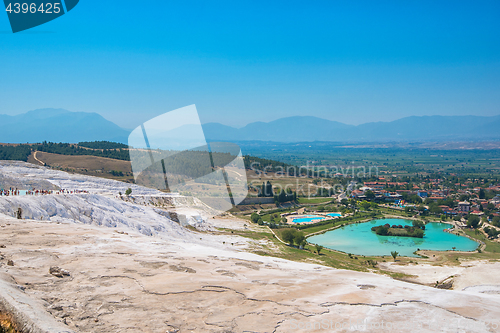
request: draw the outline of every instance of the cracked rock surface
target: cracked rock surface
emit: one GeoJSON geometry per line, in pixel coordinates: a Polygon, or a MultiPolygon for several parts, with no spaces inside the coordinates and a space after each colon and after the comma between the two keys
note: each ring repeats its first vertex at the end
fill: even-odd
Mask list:
{"type": "Polygon", "coordinates": [[[312,264],[298,263],[270,257],[264,257],[201,244],[192,244],[143,235],[132,230],[125,233],[116,233],[113,229],[96,226],[1,218],[0,243],[6,245],[0,271],[13,278],[13,283],[22,289],[24,294],[37,301],[44,310],[75,332],[321,332],[329,331],[352,332],[351,325],[357,325],[359,331],[377,331],[376,325],[383,325],[383,332],[458,332],[495,332],[488,322],[498,317],[500,310],[500,297],[496,294],[484,294],[465,291],[441,290],[400,281],[374,274],[332,269],[312,264]],[[63,267],[72,274],[62,279],[49,274],[51,266],[63,267]],[[4,265],[7,258],[16,262],[15,266],[4,265]]]}

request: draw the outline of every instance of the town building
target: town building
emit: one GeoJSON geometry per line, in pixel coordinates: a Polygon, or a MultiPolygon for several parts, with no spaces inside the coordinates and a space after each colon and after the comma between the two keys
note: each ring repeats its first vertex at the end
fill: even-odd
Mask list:
{"type": "Polygon", "coordinates": [[[465,201],[461,202],[459,202],[458,207],[459,212],[465,213],[469,213],[471,209],[471,206],[469,202],[465,201]]]}

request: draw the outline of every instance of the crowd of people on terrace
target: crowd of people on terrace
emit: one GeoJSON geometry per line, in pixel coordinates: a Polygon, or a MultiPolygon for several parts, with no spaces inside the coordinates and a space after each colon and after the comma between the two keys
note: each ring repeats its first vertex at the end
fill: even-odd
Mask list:
{"type": "Polygon", "coordinates": [[[62,194],[70,194],[89,193],[88,191],[84,190],[67,190],[63,189],[57,190],[39,190],[35,189],[29,190],[20,190],[16,188],[12,188],[6,189],[0,189],[0,196],[8,196],[31,195],[39,195],[62,194]]]}

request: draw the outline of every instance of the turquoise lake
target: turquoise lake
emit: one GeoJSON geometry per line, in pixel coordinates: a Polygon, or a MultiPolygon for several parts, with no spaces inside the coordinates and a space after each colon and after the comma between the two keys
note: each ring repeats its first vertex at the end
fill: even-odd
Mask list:
{"type": "Polygon", "coordinates": [[[441,223],[427,223],[424,238],[386,236],[381,236],[370,230],[372,227],[388,223],[391,225],[412,225],[411,220],[393,219],[382,219],[363,223],[352,224],[321,234],[313,236],[307,239],[309,243],[318,244],[328,248],[348,253],[359,255],[390,256],[391,251],[397,251],[400,256],[419,257],[412,253],[418,249],[443,251],[452,250],[453,246],[458,251],[473,251],[477,248],[478,243],[466,237],[456,235],[443,231],[451,227],[449,224],[441,223]]]}

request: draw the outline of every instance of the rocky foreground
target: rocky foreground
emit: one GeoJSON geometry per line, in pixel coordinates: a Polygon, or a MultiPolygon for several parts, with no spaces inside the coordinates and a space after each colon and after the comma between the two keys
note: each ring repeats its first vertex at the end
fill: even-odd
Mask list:
{"type": "MultiPolygon", "coordinates": [[[[203,245],[195,245],[183,242],[175,243],[135,232],[93,226],[52,222],[24,221],[5,218],[0,221],[0,243],[6,246],[2,250],[2,283],[10,285],[19,294],[13,296],[14,301],[23,303],[26,297],[32,301],[28,313],[33,313],[36,326],[51,328],[46,331],[105,332],[284,332],[298,331],[311,332],[331,331],[330,326],[356,322],[377,325],[385,324],[383,331],[399,331],[408,324],[412,332],[454,332],[458,331],[475,332],[496,331],[487,323],[498,316],[500,299],[498,295],[460,291],[447,291],[394,280],[384,276],[333,269],[311,264],[303,264],[203,245]],[[50,272],[52,267],[59,267],[70,274],[58,277],[50,272]],[[306,329],[315,323],[318,330],[306,329]],[[7,265],[9,259],[13,266],[7,265]]],[[[351,331],[346,327],[337,331],[351,331]]],[[[365,327],[370,332],[375,330],[365,327]]]]}
{"type": "MultiPolygon", "coordinates": [[[[21,221],[7,214],[0,214],[0,303],[30,332],[332,332],[364,331],[369,332],[494,332],[499,330],[500,296],[487,286],[454,290],[442,290],[396,280],[380,275],[333,269],[322,266],[254,255],[244,251],[253,242],[242,238],[212,235],[209,228],[202,232],[186,228],[166,216],[155,212],[156,207],[125,202],[111,195],[93,193],[92,201],[82,195],[60,199],[60,204],[73,207],[83,201],[90,211],[88,219],[74,219],[70,216],[60,217],[57,211],[41,219],[37,214],[21,221]],[[99,216],[116,217],[117,224],[99,224],[99,216]],[[107,199],[105,206],[98,203],[101,197],[107,199]],[[125,221],[135,223],[122,223],[120,219],[130,214],[125,221]],[[138,226],[149,226],[151,233],[138,226]],[[154,228],[163,224],[164,229],[154,228]]],[[[212,227],[244,228],[244,222],[233,219],[213,219],[207,222],[212,227]]],[[[34,212],[47,212],[46,199],[18,198],[34,212]]],[[[54,177],[65,178],[63,173],[42,178],[50,183],[54,177]]],[[[8,207],[4,198],[0,198],[0,207],[8,207]]],[[[75,186],[64,179],[66,189],[75,186]]],[[[97,183],[101,180],[89,178],[84,181],[97,183]]]]}

